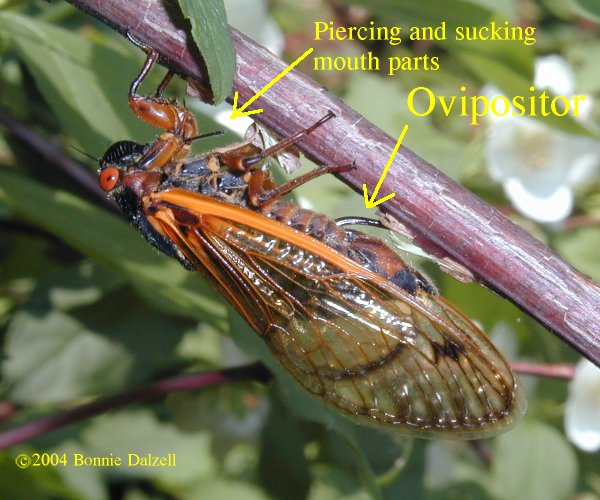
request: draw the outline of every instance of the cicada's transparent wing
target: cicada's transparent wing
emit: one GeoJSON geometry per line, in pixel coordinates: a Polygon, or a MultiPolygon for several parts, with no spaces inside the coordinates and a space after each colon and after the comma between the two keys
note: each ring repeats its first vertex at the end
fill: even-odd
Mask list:
{"type": "Polygon", "coordinates": [[[348,416],[363,423],[392,428],[424,437],[479,438],[494,435],[512,425],[526,409],[517,381],[503,357],[475,325],[441,297],[421,291],[413,296],[376,274],[364,269],[324,244],[253,212],[180,190],[155,194],[150,218],[156,227],[174,241],[183,253],[231,302],[263,339],[280,362],[306,390],[348,416]]]}

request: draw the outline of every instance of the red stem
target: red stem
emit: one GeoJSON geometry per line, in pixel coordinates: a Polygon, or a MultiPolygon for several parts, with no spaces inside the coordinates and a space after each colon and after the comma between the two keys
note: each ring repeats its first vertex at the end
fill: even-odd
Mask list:
{"type": "Polygon", "coordinates": [[[526,362],[511,362],[511,366],[514,371],[521,374],[546,377],[567,380],[572,380],[575,372],[575,367],[571,364],[541,364],[526,362]]]}
{"type": "Polygon", "coordinates": [[[256,363],[250,365],[216,371],[187,374],[151,383],[113,395],[46,417],[15,427],[0,434],[0,450],[63,427],[103,413],[149,399],[165,396],[172,393],[188,391],[228,383],[242,381],[258,381],[265,382],[270,379],[270,374],[262,364],[256,363]]]}

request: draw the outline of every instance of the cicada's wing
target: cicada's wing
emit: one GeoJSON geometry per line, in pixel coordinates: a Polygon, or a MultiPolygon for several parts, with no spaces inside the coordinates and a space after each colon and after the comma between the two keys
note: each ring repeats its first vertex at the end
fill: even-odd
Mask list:
{"type": "Polygon", "coordinates": [[[494,435],[512,425],[524,412],[525,404],[514,376],[504,358],[476,326],[441,297],[421,291],[413,296],[322,243],[256,213],[185,191],[176,189],[153,194],[147,210],[152,224],[175,243],[184,254],[238,310],[263,339],[280,362],[305,389],[346,415],[367,424],[380,425],[425,437],[478,438],[494,435]]]}

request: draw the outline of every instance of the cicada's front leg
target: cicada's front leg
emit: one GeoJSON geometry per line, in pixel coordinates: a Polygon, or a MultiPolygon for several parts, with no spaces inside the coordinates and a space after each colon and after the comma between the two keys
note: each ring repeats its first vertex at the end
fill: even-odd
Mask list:
{"type": "Polygon", "coordinates": [[[167,131],[161,135],[144,155],[140,161],[140,166],[150,170],[160,168],[166,164],[175,161],[180,161],[188,156],[191,142],[199,137],[195,117],[187,109],[173,101],[164,98],[163,93],[173,77],[173,72],[169,71],[158,87],[154,96],[146,96],[138,94],[138,88],[148,74],[158,58],[158,53],[148,46],[128,35],[129,39],[147,53],[147,58],[140,72],[131,85],[129,93],[129,104],[134,113],[145,122],[167,131]]]}

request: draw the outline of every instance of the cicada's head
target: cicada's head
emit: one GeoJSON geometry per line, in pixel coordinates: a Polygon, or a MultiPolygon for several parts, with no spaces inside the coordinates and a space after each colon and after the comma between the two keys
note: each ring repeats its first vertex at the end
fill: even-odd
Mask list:
{"type": "Polygon", "coordinates": [[[147,145],[143,145],[132,141],[118,141],[111,145],[100,160],[100,171],[98,180],[101,188],[112,196],[114,191],[121,187],[126,176],[134,174],[136,170],[140,160],[147,149],[147,145]]]}

